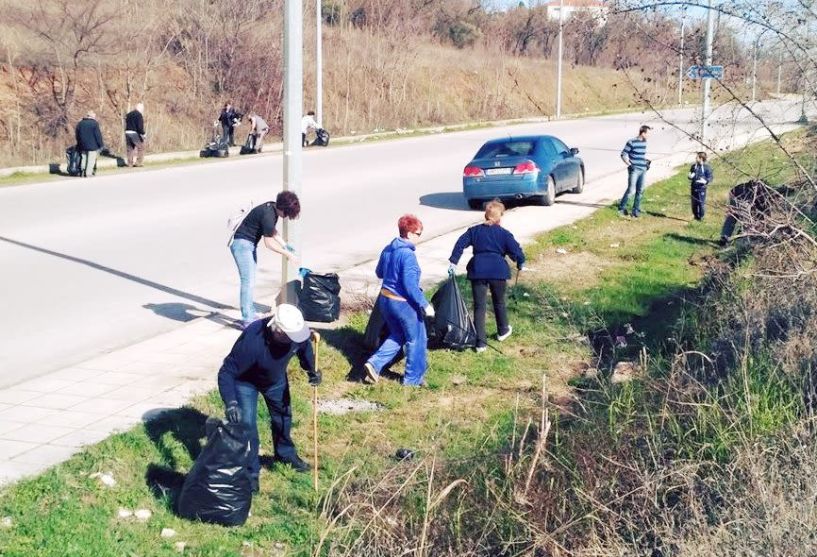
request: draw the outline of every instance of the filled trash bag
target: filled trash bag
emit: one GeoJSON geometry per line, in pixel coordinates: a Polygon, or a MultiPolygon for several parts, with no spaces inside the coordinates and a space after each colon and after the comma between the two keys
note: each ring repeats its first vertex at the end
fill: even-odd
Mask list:
{"type": "Polygon", "coordinates": [[[71,176],[81,176],[81,152],[74,146],[70,146],[66,149],[67,169],[67,174],[71,176]]]}
{"type": "Polygon", "coordinates": [[[451,276],[433,296],[431,302],[435,310],[435,315],[429,334],[434,344],[456,350],[462,350],[476,346],[476,332],[455,277],[451,276]]]}
{"type": "Polygon", "coordinates": [[[247,467],[250,455],[249,428],[244,424],[220,422],[209,433],[207,442],[186,478],[178,499],[178,512],[181,517],[228,526],[243,525],[249,515],[252,499],[252,487],[251,480],[247,467]]]}
{"type": "Polygon", "coordinates": [[[380,296],[376,300],[364,333],[363,343],[365,347],[371,350],[377,350],[388,334],[388,327],[379,308],[379,304],[380,296]]]}
{"type": "Polygon", "coordinates": [[[319,274],[309,271],[304,274],[302,287],[299,296],[299,305],[305,320],[316,322],[334,322],[340,317],[340,287],[338,275],[334,273],[324,274],[319,274]]]}

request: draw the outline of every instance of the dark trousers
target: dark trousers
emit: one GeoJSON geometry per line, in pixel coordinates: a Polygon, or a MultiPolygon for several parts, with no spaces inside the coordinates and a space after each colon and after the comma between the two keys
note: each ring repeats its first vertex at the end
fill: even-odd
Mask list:
{"type": "Polygon", "coordinates": [[[693,216],[697,220],[702,220],[705,213],[705,206],[707,189],[705,185],[695,184],[691,184],[691,204],[693,216]]]}
{"type": "Polygon", "coordinates": [[[226,142],[230,146],[235,145],[234,140],[234,126],[222,123],[222,142],[226,142]]]}
{"type": "Polygon", "coordinates": [[[258,395],[262,395],[269,411],[274,453],[276,459],[291,460],[296,456],[296,449],[290,434],[292,421],[290,394],[287,375],[283,374],[282,380],[262,393],[252,384],[240,381],[236,382],[237,399],[241,413],[242,422],[249,425],[251,449],[249,468],[250,475],[257,479],[260,472],[259,441],[257,423],[257,413],[258,395]]]}
{"type": "Polygon", "coordinates": [[[494,314],[496,319],[498,334],[503,334],[507,332],[509,327],[505,302],[506,280],[478,280],[471,280],[474,306],[474,321],[477,337],[477,347],[487,346],[486,322],[487,304],[487,293],[490,288],[494,314]]]}

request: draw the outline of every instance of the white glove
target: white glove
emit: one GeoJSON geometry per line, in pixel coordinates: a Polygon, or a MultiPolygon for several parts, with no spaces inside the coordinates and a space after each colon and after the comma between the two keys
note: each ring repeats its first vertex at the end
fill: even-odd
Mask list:
{"type": "Polygon", "coordinates": [[[456,270],[457,266],[452,263],[450,263],[448,267],[448,273],[449,275],[453,275],[456,274],[456,270]]]}
{"type": "Polygon", "coordinates": [[[529,272],[530,272],[534,271],[534,269],[530,267],[524,266],[518,270],[522,273],[529,272]]]}
{"type": "Polygon", "coordinates": [[[433,318],[435,317],[435,310],[433,305],[432,304],[428,304],[425,308],[425,313],[426,317],[433,318]]]}
{"type": "Polygon", "coordinates": [[[690,172],[688,175],[689,180],[690,179],[694,179],[695,178],[695,174],[694,172],[690,172]]]}

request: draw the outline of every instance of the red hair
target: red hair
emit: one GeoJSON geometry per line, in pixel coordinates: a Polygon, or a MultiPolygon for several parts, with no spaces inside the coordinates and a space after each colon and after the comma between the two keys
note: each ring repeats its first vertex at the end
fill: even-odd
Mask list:
{"type": "Polygon", "coordinates": [[[422,232],[423,226],[421,221],[414,215],[410,214],[405,214],[398,221],[398,229],[401,238],[406,238],[409,233],[413,233],[422,232]]]}

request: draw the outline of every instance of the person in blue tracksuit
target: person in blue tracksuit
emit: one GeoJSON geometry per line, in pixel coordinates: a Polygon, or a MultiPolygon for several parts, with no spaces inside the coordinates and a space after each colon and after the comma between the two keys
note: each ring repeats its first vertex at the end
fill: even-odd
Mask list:
{"type": "Polygon", "coordinates": [[[389,329],[389,335],[380,347],[364,364],[367,379],[371,382],[377,382],[384,367],[390,363],[403,347],[406,358],[404,385],[423,386],[427,364],[427,336],[424,318],[434,316],[434,308],[426,299],[420,287],[420,269],[415,252],[415,245],[424,230],[421,222],[415,215],[403,215],[398,222],[399,237],[394,239],[381,253],[376,270],[377,276],[382,282],[378,306],[389,329]]]}
{"type": "Polygon", "coordinates": [[[497,325],[497,340],[504,341],[512,334],[512,328],[508,320],[505,300],[506,284],[510,276],[510,270],[505,257],[509,256],[516,264],[520,271],[524,269],[525,256],[521,247],[511,232],[501,226],[500,222],[505,210],[504,205],[498,201],[492,201],[486,205],[485,222],[470,228],[457,240],[449,260],[450,264],[449,272],[453,274],[465,248],[472,246],[473,256],[467,266],[467,277],[471,281],[474,305],[474,321],[477,337],[476,352],[484,352],[487,347],[486,319],[487,307],[487,294],[490,289],[494,313],[497,325]]]}
{"type": "Polygon", "coordinates": [[[247,424],[250,431],[251,454],[248,469],[254,488],[257,492],[260,469],[257,421],[257,404],[259,394],[263,397],[269,411],[275,460],[303,473],[311,469],[309,464],[300,459],[290,434],[292,419],[290,393],[287,372],[287,367],[292,357],[297,355],[301,368],[306,371],[310,385],[317,386],[321,381],[321,374],[316,368],[314,351],[310,342],[311,331],[306,325],[299,309],[292,305],[281,304],[273,316],[253,322],[241,334],[223,363],[218,375],[218,388],[226,409],[226,417],[230,422],[247,424]]]}
{"type": "Polygon", "coordinates": [[[703,219],[705,212],[705,207],[707,188],[713,179],[713,172],[710,166],[706,163],[708,155],[704,152],[697,152],[696,161],[690,168],[688,176],[691,188],[691,205],[694,218],[699,221],[703,219]]]}

